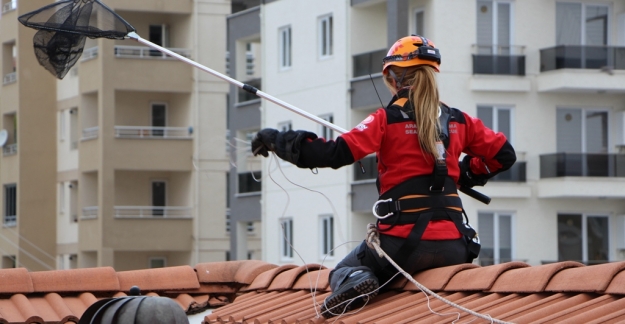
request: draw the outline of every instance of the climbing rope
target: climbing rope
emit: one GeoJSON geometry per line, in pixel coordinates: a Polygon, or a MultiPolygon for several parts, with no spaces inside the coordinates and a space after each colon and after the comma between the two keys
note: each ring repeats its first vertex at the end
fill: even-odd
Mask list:
{"type": "Polygon", "coordinates": [[[366,241],[367,246],[377,252],[380,258],[385,258],[403,275],[416,286],[424,292],[455,308],[479,318],[487,320],[492,323],[505,324],[511,324],[511,323],[492,318],[491,316],[482,314],[471,310],[450,301],[432,291],[415,280],[411,275],[406,272],[392,260],[392,258],[386,254],[380,246],[379,233],[375,224],[368,224],[367,230],[366,241]]]}

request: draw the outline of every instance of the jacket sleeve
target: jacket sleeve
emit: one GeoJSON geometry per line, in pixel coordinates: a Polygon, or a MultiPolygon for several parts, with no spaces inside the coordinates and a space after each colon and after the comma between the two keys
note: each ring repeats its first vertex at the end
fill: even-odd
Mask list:
{"type": "Polygon", "coordinates": [[[492,178],[499,173],[509,169],[516,162],[516,154],[513,147],[508,141],[503,133],[494,131],[484,125],[481,120],[465,114],[467,129],[465,146],[463,152],[471,157],[469,164],[470,170],[474,175],[485,180],[492,178]]]}

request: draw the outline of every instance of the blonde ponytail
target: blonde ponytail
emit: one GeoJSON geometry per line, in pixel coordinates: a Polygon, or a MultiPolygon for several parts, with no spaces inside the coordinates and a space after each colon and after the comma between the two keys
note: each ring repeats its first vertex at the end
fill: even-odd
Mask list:
{"type": "MultiPolygon", "coordinates": [[[[436,77],[434,68],[427,65],[421,65],[414,67],[402,68],[394,66],[390,67],[396,76],[404,75],[402,86],[409,87],[409,98],[414,108],[415,121],[417,128],[417,133],[420,145],[423,151],[429,154],[436,159],[442,158],[439,153],[436,146],[436,142],[440,140],[439,132],[440,124],[438,117],[440,101],[436,77]]],[[[398,90],[393,85],[393,79],[390,73],[385,75],[384,81],[386,85],[393,94],[396,94],[398,90]]]]}

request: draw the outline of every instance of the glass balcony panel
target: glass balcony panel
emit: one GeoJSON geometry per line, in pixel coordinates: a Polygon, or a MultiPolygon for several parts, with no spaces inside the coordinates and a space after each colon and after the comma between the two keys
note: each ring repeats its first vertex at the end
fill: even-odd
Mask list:
{"type": "Polygon", "coordinates": [[[565,177],[569,176],[578,177],[625,177],[625,154],[597,154],[575,153],[555,153],[555,154],[540,155],[540,165],[541,169],[540,174],[541,178],[565,177]]]}
{"type": "Polygon", "coordinates": [[[541,72],[568,68],[585,69],[600,69],[605,67],[609,67],[613,69],[625,69],[625,47],[601,46],[563,45],[540,50],[541,62],[541,72]]]}
{"type": "Polygon", "coordinates": [[[356,55],[353,56],[353,77],[365,76],[376,73],[380,73],[382,69],[382,61],[387,53],[386,49],[384,49],[356,55]]]}
{"type": "Polygon", "coordinates": [[[526,164],[525,160],[520,162],[516,162],[510,169],[503,172],[490,179],[489,181],[494,182],[526,182],[526,164]]]}
{"type": "Polygon", "coordinates": [[[377,163],[375,155],[369,157],[363,158],[360,162],[362,163],[362,169],[360,163],[354,163],[353,167],[354,173],[354,181],[373,180],[377,179],[378,175],[377,163]],[[363,167],[365,172],[363,174],[363,167]]]}

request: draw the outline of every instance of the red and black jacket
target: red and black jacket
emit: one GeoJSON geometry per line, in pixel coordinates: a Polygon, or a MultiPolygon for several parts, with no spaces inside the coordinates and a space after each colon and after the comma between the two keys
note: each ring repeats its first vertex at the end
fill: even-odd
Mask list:
{"type": "MultiPolygon", "coordinates": [[[[354,163],[372,153],[376,153],[378,164],[378,190],[381,195],[412,178],[431,175],[434,168],[434,159],[428,154],[423,152],[418,140],[415,121],[409,117],[412,108],[408,97],[408,91],[404,90],[394,97],[386,108],[380,108],[350,131],[338,137],[336,141],[319,138],[306,140],[301,143],[297,165],[304,168],[325,167],[337,168],[354,163]]],[[[511,167],[517,159],[513,148],[502,133],[497,133],[483,125],[481,121],[457,109],[441,104],[441,108],[450,115],[448,126],[449,137],[446,145],[448,175],[457,184],[460,175],[459,158],[462,152],[471,156],[470,169],[474,175],[486,180],[511,167]]],[[[427,240],[456,239],[461,237],[452,221],[431,221],[424,233],[422,239],[427,240]]],[[[383,234],[406,237],[412,228],[412,223],[400,226],[396,226],[390,231],[383,234]]],[[[414,194],[414,192],[406,192],[402,195],[414,194]]]]}

